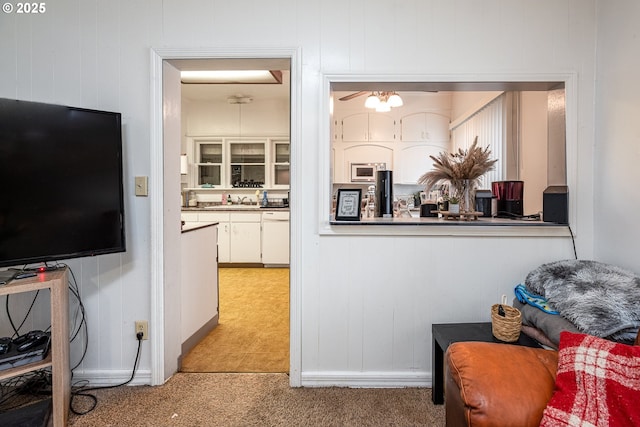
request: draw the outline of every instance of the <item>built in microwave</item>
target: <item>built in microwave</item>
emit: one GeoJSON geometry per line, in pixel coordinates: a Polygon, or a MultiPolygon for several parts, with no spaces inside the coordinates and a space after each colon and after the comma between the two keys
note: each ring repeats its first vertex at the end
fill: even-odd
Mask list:
{"type": "Polygon", "coordinates": [[[379,170],[386,170],[386,163],[351,163],[351,182],[374,182],[376,178],[376,172],[379,170]]]}

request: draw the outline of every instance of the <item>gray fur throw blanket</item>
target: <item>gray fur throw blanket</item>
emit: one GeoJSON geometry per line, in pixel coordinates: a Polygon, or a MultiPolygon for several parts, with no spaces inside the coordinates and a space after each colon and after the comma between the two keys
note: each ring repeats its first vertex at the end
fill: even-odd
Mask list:
{"type": "Polygon", "coordinates": [[[546,298],[552,307],[584,333],[621,342],[633,341],[640,326],[640,277],[630,271],[611,265],[594,261],[580,260],[565,260],[541,265],[526,276],[525,285],[532,292],[546,298]]]}

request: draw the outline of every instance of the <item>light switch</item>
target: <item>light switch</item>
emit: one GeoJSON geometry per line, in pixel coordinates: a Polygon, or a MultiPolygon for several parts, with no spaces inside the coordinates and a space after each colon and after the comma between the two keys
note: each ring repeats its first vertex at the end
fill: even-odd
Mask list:
{"type": "Polygon", "coordinates": [[[148,196],[148,177],[146,176],[136,176],[135,179],[135,195],[138,196],[148,196]]]}

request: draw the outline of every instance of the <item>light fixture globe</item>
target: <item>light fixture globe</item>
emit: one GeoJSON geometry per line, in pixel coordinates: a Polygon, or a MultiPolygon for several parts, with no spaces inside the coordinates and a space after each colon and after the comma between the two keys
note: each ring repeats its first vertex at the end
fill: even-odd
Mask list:
{"type": "Polygon", "coordinates": [[[388,102],[384,101],[380,101],[378,105],[375,108],[376,112],[387,112],[391,111],[391,107],[388,102]]]}
{"type": "Polygon", "coordinates": [[[368,108],[378,108],[376,107],[380,104],[380,100],[379,97],[372,92],[367,98],[365,102],[365,107],[368,108]]]}
{"type": "Polygon", "coordinates": [[[403,101],[401,97],[396,93],[394,91],[389,97],[387,101],[390,107],[399,107],[403,105],[403,101]]]}

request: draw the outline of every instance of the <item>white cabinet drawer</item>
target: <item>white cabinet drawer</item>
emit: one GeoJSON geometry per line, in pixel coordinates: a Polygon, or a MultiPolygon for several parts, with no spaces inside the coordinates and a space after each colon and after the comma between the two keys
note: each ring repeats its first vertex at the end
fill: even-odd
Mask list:
{"type": "Polygon", "coordinates": [[[181,212],[181,219],[182,221],[191,222],[197,222],[198,220],[198,213],[196,212],[181,212]]]}
{"type": "Polygon", "coordinates": [[[230,216],[230,221],[234,223],[239,222],[261,222],[262,215],[263,214],[259,212],[257,213],[231,213],[230,216]]]}
{"type": "Polygon", "coordinates": [[[198,214],[198,220],[202,222],[229,222],[230,218],[230,213],[224,212],[206,212],[204,213],[202,212],[198,214]]]}

